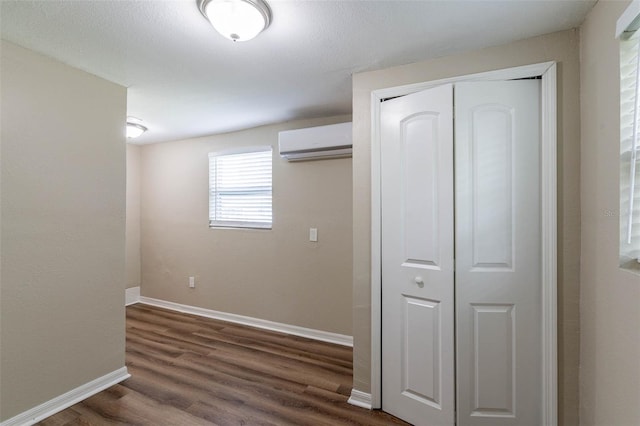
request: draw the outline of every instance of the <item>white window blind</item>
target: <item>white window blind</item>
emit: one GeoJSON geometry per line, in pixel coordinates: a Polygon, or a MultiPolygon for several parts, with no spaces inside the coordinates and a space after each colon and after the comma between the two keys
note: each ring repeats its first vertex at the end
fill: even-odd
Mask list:
{"type": "Polygon", "coordinates": [[[209,153],[209,227],[271,228],[272,222],[272,150],[270,146],[253,149],[249,152],[221,153],[209,153]]]}
{"type": "Polygon", "coordinates": [[[620,155],[620,245],[621,265],[636,259],[640,256],[640,168],[638,164],[640,143],[640,100],[639,57],[640,39],[636,36],[620,42],[620,124],[621,128],[620,155]]]}

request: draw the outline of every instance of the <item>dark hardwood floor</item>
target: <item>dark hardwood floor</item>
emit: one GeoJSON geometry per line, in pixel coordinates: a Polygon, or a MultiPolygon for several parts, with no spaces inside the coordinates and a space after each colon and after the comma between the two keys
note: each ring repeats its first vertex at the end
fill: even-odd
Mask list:
{"type": "Polygon", "coordinates": [[[352,385],[352,349],[307,339],[175,312],[145,305],[137,304],[127,308],[127,329],[126,364],[132,377],[37,424],[44,426],[124,424],[131,425],[368,425],[407,424],[385,413],[358,408],[347,403],[352,385]]]}

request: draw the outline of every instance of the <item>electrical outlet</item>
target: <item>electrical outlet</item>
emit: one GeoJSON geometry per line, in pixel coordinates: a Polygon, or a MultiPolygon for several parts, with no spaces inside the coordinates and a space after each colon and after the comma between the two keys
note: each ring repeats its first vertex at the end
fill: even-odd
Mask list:
{"type": "Polygon", "coordinates": [[[189,276],[189,287],[191,288],[195,288],[195,277],[191,276],[190,278],[189,276]]]}

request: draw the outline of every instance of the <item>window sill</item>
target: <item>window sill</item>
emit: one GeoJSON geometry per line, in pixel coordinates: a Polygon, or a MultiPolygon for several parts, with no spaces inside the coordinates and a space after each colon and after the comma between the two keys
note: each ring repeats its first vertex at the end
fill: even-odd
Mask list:
{"type": "Polygon", "coordinates": [[[625,259],[621,259],[620,268],[621,269],[625,271],[639,275],[640,275],[640,263],[635,259],[631,259],[627,258],[625,259]]]}
{"type": "Polygon", "coordinates": [[[209,229],[216,230],[236,230],[257,231],[271,231],[273,227],[261,227],[241,226],[209,226],[209,229]]]}

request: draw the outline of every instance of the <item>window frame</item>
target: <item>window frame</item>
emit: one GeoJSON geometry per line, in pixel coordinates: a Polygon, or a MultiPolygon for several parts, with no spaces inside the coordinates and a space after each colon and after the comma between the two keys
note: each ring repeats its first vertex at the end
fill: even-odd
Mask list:
{"type": "MultiPolygon", "coordinates": [[[[273,147],[270,145],[263,145],[259,146],[252,146],[222,150],[208,153],[208,208],[209,212],[208,221],[208,225],[210,229],[240,229],[271,230],[273,227],[273,147]],[[270,184],[268,192],[269,197],[270,217],[270,221],[244,220],[241,218],[230,220],[215,219],[215,215],[212,211],[212,206],[214,205],[213,196],[221,192],[214,188],[212,181],[213,174],[212,169],[212,161],[217,158],[247,154],[264,153],[269,152],[270,164],[270,184]]],[[[265,191],[256,190],[252,193],[257,194],[265,191]]],[[[245,191],[246,196],[253,191],[245,191]]],[[[216,213],[218,212],[216,207],[216,213]]]]}
{"type": "Polygon", "coordinates": [[[619,115],[620,119],[619,164],[620,179],[619,184],[620,191],[619,222],[620,227],[619,250],[619,264],[622,269],[636,272],[640,271],[640,166],[638,165],[640,144],[640,37],[637,31],[640,26],[640,2],[634,1],[625,11],[618,21],[616,28],[616,36],[619,40],[619,50],[620,108],[619,115]]]}

